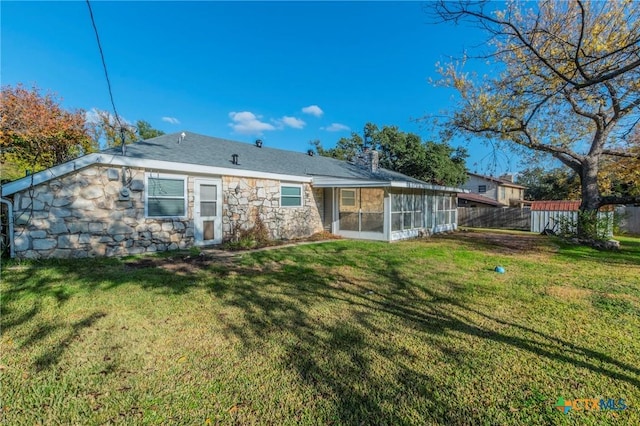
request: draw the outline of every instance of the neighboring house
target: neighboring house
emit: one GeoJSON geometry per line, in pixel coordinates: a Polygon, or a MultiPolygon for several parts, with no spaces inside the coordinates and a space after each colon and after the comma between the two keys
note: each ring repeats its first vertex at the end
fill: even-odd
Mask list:
{"type": "Polygon", "coordinates": [[[273,239],[303,238],[324,230],[343,237],[391,241],[457,229],[456,193],[461,189],[434,185],[378,167],[377,152],[371,151],[354,163],[314,155],[262,147],[260,140],[254,145],[188,133],[161,136],[126,146],[125,152],[117,148],[87,155],[15,181],[2,185],[2,202],[9,207],[11,246],[12,255],[19,258],[70,258],[124,255],[216,244],[233,239],[241,230],[253,227],[259,217],[273,239]]]}
{"type": "MultiPolygon", "coordinates": [[[[495,207],[502,207],[506,206],[515,207],[523,207],[526,203],[524,199],[524,191],[526,187],[513,183],[513,175],[506,175],[498,178],[472,173],[468,173],[469,180],[461,187],[471,193],[479,195],[484,199],[488,199],[500,204],[495,207]]],[[[464,205],[459,204],[460,208],[464,205]]]]}
{"type": "Polygon", "coordinates": [[[507,207],[507,206],[489,198],[481,195],[468,192],[470,193],[458,193],[458,207],[490,207],[488,208],[497,207],[507,207]]]}

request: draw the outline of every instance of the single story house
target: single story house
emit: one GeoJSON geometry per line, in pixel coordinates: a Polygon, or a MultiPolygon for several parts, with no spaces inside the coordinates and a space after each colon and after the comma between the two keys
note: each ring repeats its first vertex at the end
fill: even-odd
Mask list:
{"type": "Polygon", "coordinates": [[[249,229],[260,219],[273,239],[293,239],[306,237],[324,230],[348,238],[392,241],[456,229],[457,223],[456,195],[460,189],[435,185],[378,167],[377,152],[371,150],[352,163],[314,155],[312,151],[302,153],[264,147],[261,141],[251,144],[183,132],[164,135],[125,146],[89,154],[15,181],[2,185],[1,201],[8,209],[11,255],[18,258],[71,258],[125,255],[219,244],[234,238],[240,230],[249,229]]]}

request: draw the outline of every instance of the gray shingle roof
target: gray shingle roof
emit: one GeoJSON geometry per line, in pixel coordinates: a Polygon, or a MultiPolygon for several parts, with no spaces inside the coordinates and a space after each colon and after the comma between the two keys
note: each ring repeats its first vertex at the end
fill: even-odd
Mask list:
{"type": "MultiPolygon", "coordinates": [[[[360,180],[393,181],[425,183],[399,173],[381,168],[378,173],[372,173],[364,168],[348,162],[321,156],[266,147],[265,145],[261,148],[251,144],[185,132],[186,136],[180,143],[180,133],[169,134],[127,145],[126,150],[126,157],[157,160],[217,167],[301,176],[321,176],[360,180]],[[232,154],[238,154],[238,164],[234,165],[232,161],[232,154]]],[[[121,155],[121,148],[113,148],[103,151],[108,154],[121,155]]]]}

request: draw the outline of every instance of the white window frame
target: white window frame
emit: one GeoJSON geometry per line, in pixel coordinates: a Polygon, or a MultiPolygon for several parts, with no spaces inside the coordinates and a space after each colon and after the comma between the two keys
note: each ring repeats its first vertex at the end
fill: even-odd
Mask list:
{"type": "Polygon", "coordinates": [[[357,196],[356,189],[354,188],[341,188],[340,191],[340,204],[341,206],[352,207],[357,207],[357,196]],[[347,191],[352,193],[354,197],[346,197],[344,196],[347,191]],[[343,201],[346,199],[350,200],[352,199],[353,200],[353,204],[347,204],[343,201]]]}
{"type": "Polygon", "coordinates": [[[145,218],[154,219],[183,219],[188,217],[188,207],[187,203],[188,199],[188,176],[184,175],[160,173],[147,172],[145,175],[145,184],[144,207],[145,218]],[[149,216],[148,208],[149,194],[149,179],[163,179],[182,180],[184,187],[183,191],[184,215],[180,216],[149,216]]]}
{"type": "Polygon", "coordinates": [[[297,184],[281,183],[280,188],[280,208],[297,208],[304,207],[304,194],[305,194],[303,185],[297,184]],[[291,205],[285,206],[282,202],[283,198],[298,198],[291,196],[283,196],[282,190],[284,187],[289,188],[289,187],[296,188],[300,189],[300,205],[291,205]]]}

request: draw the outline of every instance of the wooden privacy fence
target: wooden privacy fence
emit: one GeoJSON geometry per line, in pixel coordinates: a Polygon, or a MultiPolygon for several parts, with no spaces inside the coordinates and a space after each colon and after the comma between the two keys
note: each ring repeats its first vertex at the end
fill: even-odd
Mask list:
{"type": "Polygon", "coordinates": [[[531,227],[531,211],[527,208],[491,208],[469,207],[458,207],[458,226],[468,227],[510,229],[530,231],[531,227]]]}

